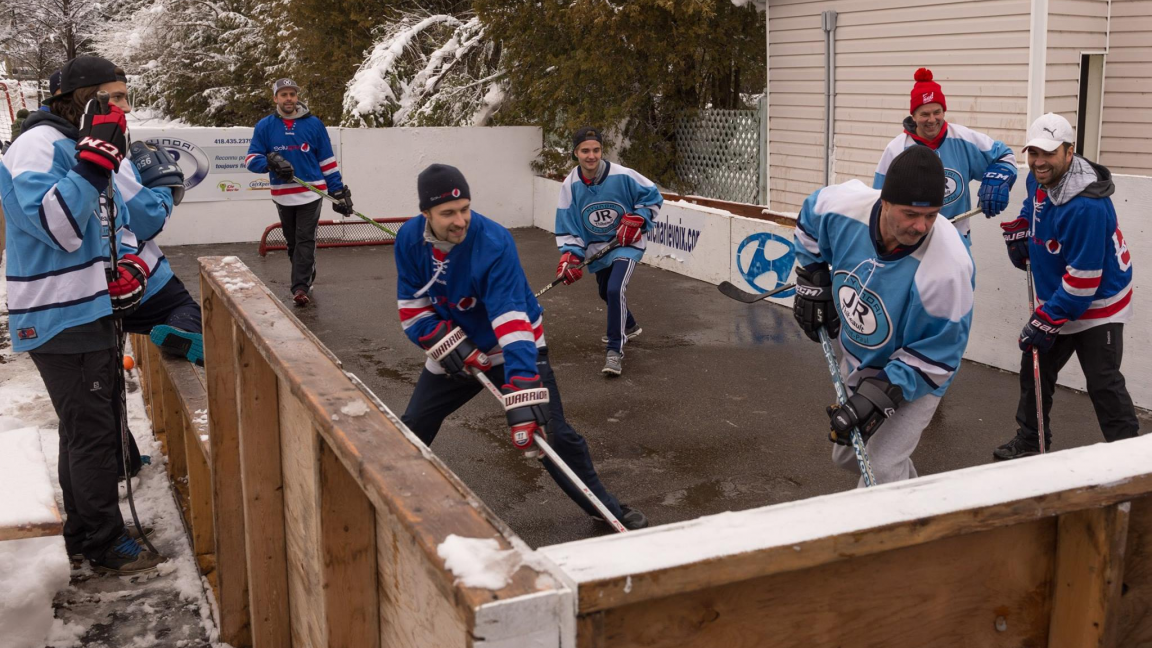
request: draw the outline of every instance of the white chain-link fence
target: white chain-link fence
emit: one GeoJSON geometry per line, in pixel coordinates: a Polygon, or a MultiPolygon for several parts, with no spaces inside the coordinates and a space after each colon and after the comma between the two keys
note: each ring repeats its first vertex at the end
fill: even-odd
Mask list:
{"type": "Polygon", "coordinates": [[[709,109],[698,111],[694,116],[681,118],[676,124],[676,138],[678,153],[676,172],[685,189],[694,195],[728,201],[757,204],[764,204],[766,197],[766,171],[762,146],[764,139],[765,116],[762,99],[758,110],[731,110],[709,109]]]}

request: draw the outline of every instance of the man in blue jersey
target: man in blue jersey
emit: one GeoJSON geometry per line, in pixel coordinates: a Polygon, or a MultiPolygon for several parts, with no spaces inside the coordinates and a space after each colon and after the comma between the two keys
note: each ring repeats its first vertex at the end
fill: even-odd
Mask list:
{"type": "Polygon", "coordinates": [[[851,471],[858,468],[850,442],[850,430],[858,428],[865,442],[878,484],[917,477],[911,455],[957,370],[968,341],[973,307],[974,267],[967,246],[953,225],[939,215],[944,201],[944,166],[929,147],[914,146],[897,155],[891,162],[883,189],[871,189],[856,180],[818,190],[803,202],[796,229],[797,283],[793,314],[805,333],[815,341],[822,326],[840,343],[840,369],[851,395],[845,404],[829,408],[834,462],[851,471]]]}
{"type": "Polygon", "coordinates": [[[344,185],[325,125],[299,101],[299,89],[293,80],[282,78],[273,83],[274,113],[263,118],[256,125],[245,162],[247,168],[254,173],[269,173],[272,198],[276,205],[292,267],[290,293],[295,304],[300,307],[308,305],[316,271],[315,258],[316,234],[322,203],[321,197],[296,183],[293,178],[298,178],[326,192],[338,201],[333,207],[336,212],[346,216],[353,213],[350,188],[344,185]]]}
{"type": "Polygon", "coordinates": [[[1124,323],[1130,319],[1133,275],[1131,255],[1119,226],[1110,196],[1115,190],[1110,170],[1074,154],[1075,135],[1067,119],[1049,112],[1031,125],[1025,150],[1030,170],[1027,180],[1028,193],[1018,219],[1001,225],[1012,264],[1025,271],[1030,261],[1038,306],[1020,334],[1019,345],[1022,351],[1020,377],[1021,393],[1016,417],[1018,428],[1016,436],[993,452],[995,460],[1010,460],[1039,453],[1032,348],[1039,350],[1039,355],[1046,450],[1052,437],[1049,414],[1058,374],[1075,352],[1086,378],[1088,392],[1106,442],[1138,436],[1139,424],[1121,369],[1124,323]]]}
{"type": "Polygon", "coordinates": [[[558,203],[555,228],[558,247],[562,253],[556,273],[567,285],[579,280],[584,273],[578,266],[588,256],[615,242],[618,247],[587,267],[596,274],[600,297],[607,305],[607,332],[602,340],[606,345],[606,361],[601,373],[611,377],[622,374],[623,348],[627,341],[639,335],[642,330],[627,306],[626,291],[628,282],[646,247],[643,233],[650,230],[664,200],[655,184],[634,170],[602,159],[602,133],[596,129],[584,126],[573,137],[573,156],[579,163],[563,182],[558,203]]]}
{"type": "MultiPolygon", "coordinates": [[[[989,218],[996,216],[1007,207],[1011,188],[1016,180],[1017,172],[1015,155],[1005,144],[977,131],[945,121],[947,102],[940,85],[933,81],[932,71],[921,67],[914,75],[915,83],[910,95],[910,116],[903,120],[904,131],[887,145],[877,166],[872,187],[879,189],[883,187],[889,166],[894,158],[908,147],[923,145],[936,152],[945,167],[945,197],[940,213],[950,220],[972,209],[969,182],[981,180],[978,196],[984,215],[989,218]]],[[[970,221],[957,224],[958,231],[969,241],[970,221]]]]}
{"type": "Polygon", "coordinates": [[[69,554],[82,553],[98,571],[127,575],[154,570],[164,558],[140,547],[133,531],[126,530],[118,504],[117,470],[120,436],[119,362],[113,317],[123,317],[139,306],[155,269],[124,241],[134,235],[151,239],[163,226],[172,207],[171,189],[142,187],[134,194],[124,190],[119,176],[134,168],[124,158],[127,147],[124,110],[128,108],[125,72],[100,57],[77,57],[62,69],[60,94],[49,99],[50,112],[35,111],[0,166],[0,193],[6,220],[7,298],[14,351],[29,352],[43,380],[59,419],[59,475],[66,515],[64,538],[69,554]],[[109,236],[117,236],[119,261],[116,273],[111,272],[109,236]],[[112,180],[117,230],[111,231],[107,192],[112,180]],[[111,96],[107,113],[95,99],[99,90],[111,96]]]}
{"type": "MultiPolygon", "coordinates": [[[[599,480],[585,440],[565,421],[559,390],[549,360],[543,329],[542,311],[524,275],[511,234],[497,223],[471,210],[469,186],[461,173],[454,167],[434,163],[418,175],[419,215],[402,225],[394,247],[398,276],[398,303],[401,325],[410,340],[422,348],[428,358],[402,420],[426,445],[431,445],[444,419],[483,390],[469,370],[483,370],[505,394],[505,407],[513,445],[532,457],[534,436],[546,429],[549,443],[601,501],[629,530],[645,527],[648,523],[642,512],[617,502],[599,480]]],[[[566,494],[590,515],[598,518],[598,512],[549,460],[543,459],[544,466],[566,494]]]]}

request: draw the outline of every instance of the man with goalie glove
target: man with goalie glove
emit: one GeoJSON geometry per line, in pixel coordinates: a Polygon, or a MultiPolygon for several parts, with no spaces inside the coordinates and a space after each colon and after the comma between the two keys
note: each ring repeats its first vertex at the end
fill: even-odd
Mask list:
{"type": "Polygon", "coordinates": [[[628,282],[646,247],[643,233],[651,229],[664,200],[655,184],[632,169],[602,159],[602,134],[597,129],[585,127],[578,130],[573,137],[573,156],[579,163],[566,178],[561,187],[556,216],[555,232],[561,256],[556,275],[567,285],[579,280],[583,274],[580,264],[610,244],[619,246],[586,267],[588,271],[595,273],[600,297],[607,305],[607,331],[602,340],[606,345],[606,361],[601,373],[611,377],[621,375],[624,345],[643,331],[627,306],[626,291],[628,282]]]}
{"type": "MultiPolygon", "coordinates": [[[[398,278],[398,305],[401,326],[411,341],[423,349],[428,359],[401,420],[429,447],[445,419],[483,390],[471,370],[483,371],[502,392],[513,445],[530,457],[535,455],[534,436],[547,432],[547,441],[575,473],[628,529],[639,529],[649,524],[642,512],[618,503],[598,479],[586,442],[565,420],[557,383],[550,364],[543,329],[542,311],[523,273],[511,234],[503,226],[471,210],[469,186],[458,168],[434,163],[419,174],[417,185],[421,214],[405,223],[398,232],[395,249],[398,278]]],[[[597,511],[546,457],[543,465],[568,496],[590,515],[598,518],[597,511]]]]}
{"type": "Polygon", "coordinates": [[[911,456],[958,368],[969,337],[973,304],[974,266],[967,246],[949,220],[938,216],[944,201],[944,168],[938,156],[926,146],[912,146],[893,158],[882,190],[871,189],[856,180],[818,190],[803,202],[796,231],[797,283],[793,315],[807,336],[816,341],[821,327],[840,342],[840,370],[850,394],[845,404],[829,407],[834,462],[850,471],[859,468],[849,438],[853,428],[860,430],[878,484],[917,477],[911,456]]]}

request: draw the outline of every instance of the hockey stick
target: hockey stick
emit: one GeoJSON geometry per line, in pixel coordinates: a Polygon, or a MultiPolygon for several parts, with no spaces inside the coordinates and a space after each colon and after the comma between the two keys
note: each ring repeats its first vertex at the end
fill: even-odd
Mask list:
{"type": "MultiPolygon", "coordinates": [[[[1045,454],[1045,439],[1043,413],[1041,378],[1038,349],[1032,345],[1031,350],[1034,379],[1037,422],[1037,430],[1039,439],[1039,451],[1041,455],[1045,454]]],[[[1036,309],[1036,301],[1031,270],[1030,259],[1026,263],[1026,269],[1030,309],[1029,317],[1032,317],[1036,309]]]]}
{"type": "MultiPolygon", "coordinates": [[[[620,246],[618,240],[614,240],[599,251],[588,258],[574,268],[572,268],[577,270],[582,269],[598,260],[602,258],[610,251],[620,246]]],[[[563,282],[563,275],[561,275],[536,293],[534,297],[538,298],[542,295],[563,282]]]]}
{"type": "MultiPolygon", "coordinates": [[[[297,177],[293,176],[293,181],[335,204],[342,204],[341,202],[311,184],[304,181],[297,177]]],[[[388,234],[396,238],[396,233],[370,218],[357,211],[353,210],[352,214],[388,234]]]]}
{"type": "Polygon", "coordinates": [[[951,223],[956,224],[971,218],[976,215],[982,213],[982,208],[978,207],[977,208],[962,214],[953,219],[950,220],[951,223]]]}
{"type": "Polygon", "coordinates": [[[795,283],[788,283],[765,293],[754,293],[742,290],[730,282],[724,281],[719,284],[718,288],[720,292],[729,298],[749,304],[772,297],[780,293],[795,287],[795,283]]]}
{"type": "MultiPolygon", "coordinates": [[[[626,533],[627,529],[623,525],[600,500],[569,467],[540,435],[534,435],[534,442],[544,453],[564,474],[568,479],[586,498],[607,522],[619,533],[626,533]]],[[[485,374],[473,367],[471,370],[476,379],[503,404],[504,396],[485,374]]]]}
{"type": "MultiPolygon", "coordinates": [[[[829,337],[823,326],[818,330],[822,348],[829,367],[837,394],[838,403],[842,406],[847,402],[847,392],[840,373],[834,350],[832,348],[829,337]]],[[[854,427],[850,433],[851,440],[861,474],[867,487],[875,486],[875,480],[864,443],[858,429],[854,427]]]]}
{"type": "MultiPolygon", "coordinates": [[[[152,553],[160,555],[147,537],[139,520],[135,505],[131,479],[131,457],[129,439],[130,432],[127,419],[126,384],[124,365],[125,335],[121,316],[113,315],[115,342],[115,383],[118,393],[119,407],[116,413],[120,427],[121,449],[127,497],[133,522],[140,538],[152,553]]],[[[115,195],[115,171],[108,171],[108,185],[104,196],[108,215],[110,263],[111,279],[118,279],[118,252],[115,195]]],[[[98,91],[97,98],[103,114],[107,114],[110,95],[104,91],[98,91]]]]}

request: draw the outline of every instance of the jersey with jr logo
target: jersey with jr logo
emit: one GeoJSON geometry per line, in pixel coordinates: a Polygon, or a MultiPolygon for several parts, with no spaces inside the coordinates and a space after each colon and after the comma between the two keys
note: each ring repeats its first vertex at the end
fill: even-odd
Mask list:
{"type": "MultiPolygon", "coordinates": [[[[575,168],[563,182],[557,207],[555,228],[558,247],[561,253],[572,252],[583,258],[593,255],[613,240],[622,217],[630,212],[644,217],[646,232],[650,231],[664,200],[655,184],[632,169],[605,161],[606,168],[596,182],[585,183],[580,175],[580,167],[575,168]]],[[[589,272],[596,272],[607,267],[617,258],[629,258],[639,262],[646,247],[646,239],[642,237],[639,241],[629,246],[619,247],[588,267],[589,272]]]]}

